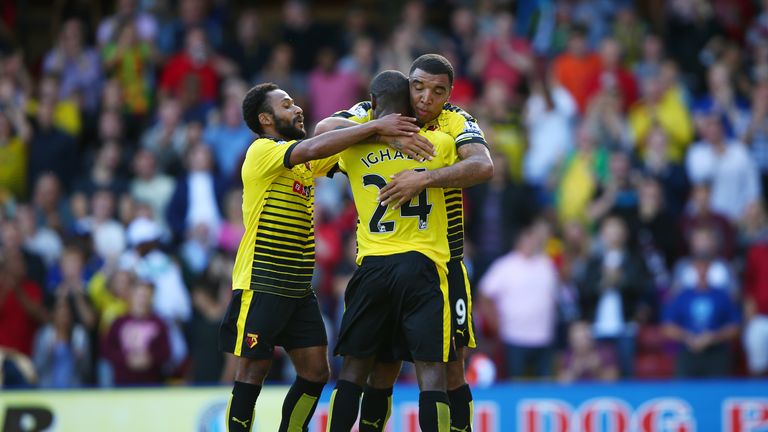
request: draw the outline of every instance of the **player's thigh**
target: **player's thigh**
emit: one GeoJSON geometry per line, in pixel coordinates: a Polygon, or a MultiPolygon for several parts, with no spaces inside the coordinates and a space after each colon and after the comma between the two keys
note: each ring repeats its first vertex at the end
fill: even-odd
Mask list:
{"type": "Polygon", "coordinates": [[[295,299],[249,290],[235,290],[220,327],[219,338],[220,347],[223,351],[232,353],[237,357],[242,357],[258,360],[271,359],[278,336],[288,323],[295,304],[295,299]]]}
{"type": "Polygon", "coordinates": [[[392,332],[391,315],[391,299],[387,294],[393,283],[390,263],[383,259],[365,259],[360,267],[356,270],[347,287],[345,294],[345,309],[342,317],[337,345],[334,351],[336,355],[348,355],[358,358],[366,358],[375,356],[382,346],[390,341],[392,332]]]}
{"type": "Polygon", "coordinates": [[[293,307],[290,311],[286,311],[285,319],[287,323],[276,336],[276,345],[282,346],[288,352],[301,348],[316,347],[327,347],[328,342],[324,323],[317,299],[313,292],[302,298],[293,299],[293,307]]]}
{"type": "Polygon", "coordinates": [[[403,287],[403,301],[400,307],[401,327],[412,357],[414,361],[435,362],[446,362],[455,358],[455,352],[452,341],[452,330],[447,278],[446,272],[426,257],[422,255],[413,258],[413,264],[410,269],[409,283],[403,287]]]}
{"type": "Polygon", "coordinates": [[[453,260],[448,263],[448,276],[449,298],[452,318],[453,334],[455,342],[457,348],[464,347],[476,348],[472,315],[472,304],[471,289],[466,268],[461,260],[453,260]]]}

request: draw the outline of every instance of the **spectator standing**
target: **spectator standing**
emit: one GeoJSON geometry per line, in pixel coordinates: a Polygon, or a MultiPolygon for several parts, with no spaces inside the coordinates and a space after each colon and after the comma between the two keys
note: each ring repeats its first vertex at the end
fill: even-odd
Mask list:
{"type": "Polygon", "coordinates": [[[99,55],[95,49],[85,46],[85,38],[82,22],[75,18],[70,18],[64,23],[54,48],[47,53],[43,61],[43,71],[47,74],[56,74],[60,76],[59,98],[64,99],[74,97],[78,99],[80,108],[90,115],[95,114],[100,97],[102,73],[99,55]]]}
{"type": "Polygon", "coordinates": [[[752,245],[747,251],[744,275],[744,324],[743,343],[747,358],[747,363],[750,374],[757,376],[764,376],[768,371],[768,264],[768,241],[764,238],[752,245]]]}
{"type": "Polygon", "coordinates": [[[43,293],[36,283],[25,276],[26,268],[22,254],[4,254],[0,259],[0,272],[3,276],[0,280],[0,348],[9,348],[29,356],[31,356],[35,332],[38,326],[47,320],[47,313],[42,305],[43,293]]]}
{"type": "Polygon", "coordinates": [[[310,71],[307,78],[308,87],[309,111],[311,121],[316,122],[334,114],[340,106],[352,106],[361,94],[365,93],[365,84],[358,81],[357,75],[345,71],[339,67],[335,50],[331,47],[323,47],[316,53],[317,62],[315,68],[310,71]]]}
{"type": "Polygon", "coordinates": [[[153,43],[157,35],[158,27],[157,21],[153,15],[141,10],[137,0],[118,0],[115,9],[115,13],[103,19],[99,24],[96,34],[97,41],[100,46],[104,46],[114,39],[119,30],[120,24],[124,22],[130,23],[136,30],[138,39],[145,42],[153,43]]]}
{"type": "Polygon", "coordinates": [[[159,91],[161,98],[170,97],[181,98],[185,88],[193,83],[198,87],[201,101],[208,106],[214,103],[218,95],[218,88],[220,76],[222,71],[220,61],[212,51],[209,45],[205,31],[201,28],[193,27],[187,31],[183,50],[179,52],[168,60],[160,75],[159,82],[159,91]]]}
{"type": "Polygon", "coordinates": [[[552,189],[551,185],[554,179],[552,173],[563,161],[573,145],[572,139],[573,129],[572,124],[577,113],[577,107],[575,101],[567,90],[555,82],[551,75],[534,78],[531,95],[526,102],[524,117],[528,132],[528,147],[524,161],[524,177],[527,183],[536,189],[542,201],[550,201],[541,195],[549,195],[547,189],[552,189]]]}
{"type": "Polygon", "coordinates": [[[664,333],[671,339],[681,344],[677,357],[677,375],[682,378],[721,377],[729,375],[731,370],[731,357],[729,343],[738,336],[739,314],[738,309],[727,292],[711,286],[708,280],[708,267],[703,263],[698,263],[695,267],[697,277],[693,285],[688,286],[671,299],[665,310],[664,323],[664,333]]]}
{"type": "Polygon", "coordinates": [[[33,358],[38,374],[39,386],[46,388],[66,388],[79,387],[87,383],[90,373],[91,346],[87,330],[81,325],[75,322],[69,304],[65,298],[60,298],[55,301],[51,314],[52,322],[40,329],[35,339],[33,358]]]}
{"type": "Polygon", "coordinates": [[[176,240],[180,240],[197,228],[202,225],[212,239],[216,238],[221,220],[221,207],[219,201],[223,196],[226,189],[226,184],[214,175],[214,163],[210,149],[199,145],[189,151],[187,158],[188,173],[177,180],[176,188],[166,211],[167,222],[176,240]]]}
{"type": "Polygon", "coordinates": [[[561,168],[557,186],[555,207],[560,220],[565,222],[575,220],[581,222],[586,222],[588,214],[588,206],[600,183],[606,179],[608,169],[608,154],[606,150],[596,146],[594,135],[587,125],[582,123],[576,131],[576,141],[574,149],[567,155],[561,168]]]}
{"type": "Polygon", "coordinates": [[[122,98],[125,110],[131,115],[142,116],[150,111],[154,49],[150,42],[141,40],[135,24],[131,19],[118,24],[113,39],[104,46],[102,53],[105,71],[108,75],[116,79],[122,89],[122,98]]]}
{"type": "Polygon", "coordinates": [[[79,167],[77,143],[73,137],[57,127],[54,123],[54,114],[55,106],[52,101],[43,100],[38,105],[34,130],[29,145],[29,155],[27,177],[27,184],[31,185],[42,173],[51,172],[55,174],[67,192],[71,191],[72,184],[79,167]]]}
{"type": "Polygon", "coordinates": [[[677,290],[695,287],[700,277],[705,277],[706,285],[713,289],[720,289],[735,298],[739,296],[739,285],[728,262],[721,257],[716,231],[712,228],[707,226],[697,226],[691,233],[689,245],[690,255],[678,261],[674,271],[674,288],[677,290]],[[699,275],[703,271],[703,276],[699,275]]]}
{"type": "Polygon", "coordinates": [[[154,153],[160,171],[167,173],[179,173],[182,158],[187,149],[187,128],[183,121],[181,105],[176,99],[166,98],[159,103],[157,122],[144,133],[141,139],[142,147],[154,153]]]}
{"type": "Polygon", "coordinates": [[[741,142],[727,139],[724,133],[722,124],[715,116],[707,115],[701,119],[701,132],[702,140],[694,145],[688,153],[686,160],[686,166],[689,177],[693,183],[711,182],[711,205],[714,211],[724,214],[732,223],[741,218],[749,204],[759,199],[761,192],[761,186],[758,172],[754,162],[750,157],[748,150],[741,142]]]}
{"type": "Polygon", "coordinates": [[[269,57],[270,46],[260,38],[261,22],[257,9],[253,8],[249,8],[238,14],[235,36],[234,40],[226,44],[224,48],[224,55],[234,61],[238,68],[240,77],[249,81],[253,80],[265,65],[269,57]]]}
{"type": "Polygon", "coordinates": [[[154,287],[152,304],[155,312],[165,323],[170,336],[171,349],[170,368],[176,368],[186,359],[188,352],[188,347],[182,331],[182,326],[189,321],[192,312],[190,295],[182,277],[181,270],[174,260],[160,248],[161,231],[159,226],[150,219],[145,217],[138,217],[128,226],[127,235],[129,244],[133,249],[124,254],[122,265],[126,268],[134,268],[139,279],[151,282],[154,287]]]}
{"type": "Polygon", "coordinates": [[[680,90],[676,87],[664,88],[661,78],[657,74],[646,78],[642,83],[642,98],[630,108],[628,117],[631,134],[636,147],[642,155],[648,150],[645,145],[652,130],[657,127],[664,131],[668,142],[667,148],[671,161],[678,163],[682,161],[686,150],[693,138],[694,131],[689,112],[680,90]]]}
{"type": "Polygon", "coordinates": [[[242,94],[238,97],[230,96],[223,103],[220,117],[218,122],[209,124],[204,130],[202,138],[212,151],[216,161],[219,175],[222,179],[233,179],[239,176],[239,164],[244,157],[246,151],[255,138],[253,134],[244,122],[241,111],[242,94]]]}
{"type": "Polygon", "coordinates": [[[675,162],[670,156],[668,135],[662,127],[656,125],[647,134],[643,145],[644,151],[640,159],[640,168],[644,174],[656,178],[661,184],[663,191],[663,198],[665,205],[671,216],[677,221],[684,210],[690,187],[686,171],[681,162],[675,162]]]}
{"type": "Polygon", "coordinates": [[[141,149],[134,155],[133,166],[134,178],[131,182],[130,189],[130,194],[136,201],[145,203],[151,207],[156,222],[164,226],[165,224],[165,211],[175,189],[175,179],[158,171],[155,155],[150,151],[145,149],[141,149]]]}
{"type": "Polygon", "coordinates": [[[9,199],[21,200],[27,195],[27,171],[29,150],[28,143],[30,132],[21,112],[10,110],[6,112],[0,112],[0,204],[9,199]]]}
{"type": "Polygon", "coordinates": [[[593,325],[593,331],[597,340],[609,344],[615,348],[619,356],[622,377],[630,377],[633,373],[634,345],[638,322],[647,318],[648,312],[646,302],[649,291],[649,284],[646,268],[641,258],[635,255],[627,246],[627,226],[621,217],[610,216],[604,219],[600,227],[600,248],[588,262],[584,277],[578,286],[580,307],[582,317],[593,325]]]}
{"type": "Polygon", "coordinates": [[[153,311],[152,301],[154,288],[151,282],[140,282],[134,284],[131,288],[129,312],[126,316],[119,318],[114,322],[102,344],[102,350],[113,367],[116,385],[152,384],[161,384],[165,376],[163,367],[170,357],[171,349],[166,325],[153,311]]]}
{"type": "Polygon", "coordinates": [[[577,26],[572,29],[568,39],[566,52],[557,56],[553,64],[555,79],[570,92],[577,104],[580,113],[585,113],[590,92],[590,80],[599,73],[601,66],[600,58],[589,50],[586,35],[586,28],[577,26]]]}
{"type": "Polygon", "coordinates": [[[487,82],[498,80],[505,84],[507,95],[514,94],[526,75],[532,71],[533,65],[532,51],[529,43],[525,39],[516,37],[514,33],[514,18],[510,12],[501,12],[496,15],[493,35],[487,37],[481,44],[480,48],[472,58],[471,63],[471,68],[482,82],[487,82]]]}
{"type": "Polygon", "coordinates": [[[587,98],[585,102],[588,106],[591,99],[598,94],[605,91],[613,91],[618,95],[621,102],[620,106],[623,113],[626,113],[630,106],[636,102],[638,96],[637,85],[634,77],[631,72],[622,65],[622,56],[621,47],[615,39],[611,38],[606,38],[601,43],[599,53],[600,63],[600,67],[587,78],[586,85],[587,98]]]}
{"type": "Polygon", "coordinates": [[[543,222],[537,222],[521,232],[514,250],[493,263],[479,284],[481,296],[480,302],[482,311],[493,329],[497,331],[505,347],[507,371],[512,378],[526,377],[528,369],[533,369],[533,375],[539,378],[545,378],[553,374],[553,348],[558,282],[557,270],[549,257],[543,252],[544,242],[548,235],[548,228],[543,222]]]}

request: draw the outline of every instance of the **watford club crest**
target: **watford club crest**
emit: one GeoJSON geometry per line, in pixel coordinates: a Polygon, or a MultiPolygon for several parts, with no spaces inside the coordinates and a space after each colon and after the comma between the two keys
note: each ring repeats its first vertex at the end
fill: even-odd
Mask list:
{"type": "Polygon", "coordinates": [[[250,349],[254,348],[258,343],[258,341],[259,335],[254,333],[247,333],[246,338],[246,343],[250,349]]]}

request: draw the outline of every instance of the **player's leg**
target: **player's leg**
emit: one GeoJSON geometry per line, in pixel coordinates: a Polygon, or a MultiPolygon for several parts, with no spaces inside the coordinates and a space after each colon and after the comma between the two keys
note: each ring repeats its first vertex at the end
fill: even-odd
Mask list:
{"type": "Polygon", "coordinates": [[[358,415],[363,385],[370,372],[381,341],[391,338],[391,324],[388,319],[390,310],[388,291],[392,283],[392,268],[389,257],[366,257],[351,279],[345,292],[345,309],[340,328],[335,354],[344,356],[344,362],[335,388],[332,394],[327,431],[335,432],[339,431],[348,432],[353,427],[358,415]]]}
{"type": "Polygon", "coordinates": [[[359,432],[380,432],[384,430],[391,414],[393,386],[399,375],[402,364],[402,361],[388,361],[386,362],[377,360],[372,369],[364,388],[360,413],[359,432]]]}
{"type": "Polygon", "coordinates": [[[472,429],[473,401],[471,390],[465,379],[465,368],[464,359],[467,348],[457,346],[457,360],[447,363],[447,392],[451,407],[451,427],[463,432],[470,432],[472,429]]]}
{"type": "Polygon", "coordinates": [[[236,290],[234,293],[220,327],[220,346],[223,351],[232,353],[236,356],[235,380],[231,397],[228,405],[226,417],[228,431],[235,432],[250,431],[253,421],[255,404],[272,361],[272,353],[274,348],[272,335],[281,328],[282,323],[275,319],[286,305],[274,304],[273,296],[248,290],[236,290]]]}
{"type": "Polygon", "coordinates": [[[327,430],[329,432],[349,432],[352,428],[358,416],[361,395],[365,381],[370,372],[374,362],[374,356],[360,358],[348,355],[344,357],[343,363],[336,386],[331,396],[327,430]]]}
{"type": "Polygon", "coordinates": [[[323,388],[329,377],[329,369],[327,351],[327,346],[314,346],[316,347],[298,348],[287,351],[296,369],[297,375],[284,400],[282,411],[282,419],[279,431],[283,432],[306,431],[316,407],[323,388]]]}
{"type": "Polygon", "coordinates": [[[252,426],[255,406],[256,401],[261,391],[264,380],[268,373],[271,365],[272,359],[266,359],[256,360],[243,357],[236,357],[235,381],[226,413],[227,431],[232,432],[250,431],[252,426]]]}
{"type": "Polygon", "coordinates": [[[317,300],[314,294],[295,301],[295,307],[292,314],[288,318],[289,322],[278,338],[278,345],[282,345],[286,350],[293,363],[297,375],[283,402],[280,432],[294,432],[306,431],[317,404],[323,388],[329,377],[330,370],[328,362],[327,343],[327,336],[317,300]]]}
{"type": "Polygon", "coordinates": [[[409,260],[415,265],[409,275],[410,283],[404,286],[404,299],[401,312],[403,333],[415,364],[420,389],[419,406],[419,423],[423,432],[450,432],[450,407],[447,391],[447,379],[446,362],[455,359],[455,350],[452,343],[452,324],[446,271],[423,255],[416,254],[409,260]]]}
{"type": "Polygon", "coordinates": [[[450,404],[446,390],[447,386],[447,378],[446,363],[442,362],[428,362],[416,360],[415,363],[416,372],[420,390],[419,401],[419,424],[423,432],[449,432],[451,427],[450,422],[450,404]]]}
{"type": "Polygon", "coordinates": [[[451,426],[456,430],[467,432],[472,431],[473,401],[471,390],[465,379],[465,360],[467,349],[476,347],[472,317],[472,301],[469,281],[466,269],[461,260],[457,259],[448,262],[448,271],[449,297],[452,310],[452,323],[455,327],[453,334],[457,353],[457,359],[448,363],[447,368],[447,381],[448,395],[451,405],[451,426]]]}

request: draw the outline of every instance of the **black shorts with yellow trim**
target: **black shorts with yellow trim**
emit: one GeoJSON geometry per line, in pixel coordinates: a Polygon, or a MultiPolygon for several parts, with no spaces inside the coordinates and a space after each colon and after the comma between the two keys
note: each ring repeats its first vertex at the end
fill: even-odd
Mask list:
{"type": "Polygon", "coordinates": [[[237,289],[234,292],[219,330],[219,345],[221,350],[232,353],[236,356],[254,359],[265,359],[272,358],[275,346],[281,346],[287,351],[298,348],[328,345],[324,324],[315,294],[311,291],[306,297],[294,298],[258,291],[237,289]]]}
{"type": "Polygon", "coordinates": [[[452,340],[452,331],[448,293],[447,274],[431,260],[417,251],[386,256],[370,256],[363,258],[361,265],[352,276],[345,293],[345,308],[337,344],[334,351],[336,355],[364,358],[375,356],[383,349],[389,349],[394,346],[402,347],[411,358],[419,361],[446,362],[456,358],[452,340]]]}
{"type": "Polygon", "coordinates": [[[474,332],[472,308],[471,288],[466,268],[461,259],[455,259],[448,262],[448,274],[449,300],[451,305],[452,315],[453,332],[456,348],[463,347],[476,348],[476,344],[474,332]]]}

